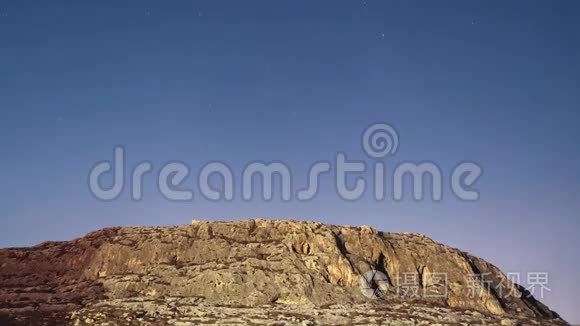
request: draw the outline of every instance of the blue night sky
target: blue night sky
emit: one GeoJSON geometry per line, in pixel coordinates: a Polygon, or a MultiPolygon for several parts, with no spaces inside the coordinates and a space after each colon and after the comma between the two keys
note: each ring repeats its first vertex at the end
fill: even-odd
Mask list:
{"type": "Polygon", "coordinates": [[[216,220],[258,217],[312,219],[335,224],[372,225],[384,231],[416,231],[484,258],[508,272],[549,272],[549,289],[543,301],[570,321],[580,322],[578,307],[580,227],[580,118],[580,1],[272,1],[0,1],[0,247],[33,245],[48,240],[68,240],[105,226],[187,224],[193,217],[216,220]],[[283,161],[293,169],[297,188],[305,184],[309,165],[320,160],[332,160],[340,150],[351,159],[373,161],[360,148],[360,136],[365,127],[380,120],[396,127],[400,137],[399,152],[386,160],[388,167],[403,161],[433,161],[447,174],[459,161],[477,161],[485,171],[476,185],[482,197],[478,202],[460,202],[446,187],[442,201],[375,201],[370,194],[355,202],[342,201],[333,191],[332,178],[321,179],[321,194],[309,202],[275,200],[243,202],[238,191],[233,202],[211,202],[196,193],[195,176],[205,162],[217,160],[230,164],[238,182],[243,167],[252,160],[283,161]],[[111,160],[115,144],[126,147],[128,167],[149,159],[155,172],[145,177],[143,201],[133,202],[127,189],[114,202],[97,201],[88,190],[87,175],[97,161],[111,160]],[[184,185],[195,191],[193,202],[169,202],[156,189],[155,174],[165,162],[185,161],[193,171],[184,185]]]}

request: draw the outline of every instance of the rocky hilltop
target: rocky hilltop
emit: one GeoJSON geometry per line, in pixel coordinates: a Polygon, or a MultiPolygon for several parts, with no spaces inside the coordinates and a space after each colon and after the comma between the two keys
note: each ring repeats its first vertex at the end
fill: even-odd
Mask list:
{"type": "Polygon", "coordinates": [[[0,249],[0,324],[45,324],[160,325],[236,324],[308,325],[322,324],[444,325],[494,324],[503,325],[566,325],[557,314],[535,299],[522,287],[513,283],[495,266],[470,254],[438,243],[422,235],[380,232],[370,227],[335,226],[312,222],[258,219],[235,222],[193,221],[191,225],[168,227],[122,227],[102,229],[72,241],[43,243],[35,247],[0,249]]]}

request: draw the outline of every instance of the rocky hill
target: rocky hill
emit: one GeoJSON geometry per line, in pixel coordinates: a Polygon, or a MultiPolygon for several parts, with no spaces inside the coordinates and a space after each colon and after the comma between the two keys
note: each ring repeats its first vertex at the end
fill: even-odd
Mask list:
{"type": "Polygon", "coordinates": [[[380,232],[370,227],[333,226],[319,223],[278,220],[249,220],[237,222],[217,222],[193,221],[191,225],[168,227],[123,227],[103,229],[72,241],[43,243],[35,247],[0,249],[0,324],[49,324],[158,325],[239,324],[308,325],[323,324],[459,325],[476,324],[521,325],[565,325],[558,315],[536,300],[524,288],[511,282],[497,267],[465,252],[437,243],[423,235],[380,232]]]}

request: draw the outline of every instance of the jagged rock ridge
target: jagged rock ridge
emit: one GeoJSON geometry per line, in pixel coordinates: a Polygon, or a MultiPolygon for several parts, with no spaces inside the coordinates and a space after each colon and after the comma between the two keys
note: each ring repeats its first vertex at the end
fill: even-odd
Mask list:
{"type": "Polygon", "coordinates": [[[130,315],[148,305],[131,305],[136,302],[148,302],[158,310],[168,309],[166,303],[186,301],[198,307],[226,306],[254,311],[283,309],[327,309],[338,305],[342,311],[372,305],[378,319],[396,311],[394,304],[427,309],[447,309],[446,316],[454,312],[460,316],[463,311],[476,312],[489,319],[488,323],[499,322],[503,319],[516,324],[520,321],[565,324],[557,315],[518,286],[511,283],[497,267],[465,252],[437,243],[423,235],[386,233],[367,227],[332,226],[314,222],[257,219],[237,222],[193,221],[191,225],[168,227],[116,227],[93,232],[82,238],[66,242],[49,242],[30,248],[0,249],[0,309],[12,323],[25,320],[27,316],[38,315],[46,319],[75,320],[91,324],[99,313],[103,320],[119,318],[130,324],[132,320],[143,324],[147,315],[153,320],[177,320],[174,312],[166,316],[159,312],[152,318],[146,310],[142,317],[130,315]],[[387,275],[389,285],[381,299],[372,300],[362,294],[359,287],[362,274],[370,270],[377,270],[387,275]],[[402,297],[395,281],[405,273],[417,273],[421,291],[444,290],[445,295],[437,297],[402,297]],[[480,273],[493,290],[501,282],[512,295],[507,297],[485,287],[473,292],[466,282],[466,276],[480,273]],[[447,275],[443,290],[433,277],[440,273],[447,275]],[[94,317],[79,318],[83,313],[94,317]],[[112,312],[120,309],[128,311],[124,313],[112,312]]]}

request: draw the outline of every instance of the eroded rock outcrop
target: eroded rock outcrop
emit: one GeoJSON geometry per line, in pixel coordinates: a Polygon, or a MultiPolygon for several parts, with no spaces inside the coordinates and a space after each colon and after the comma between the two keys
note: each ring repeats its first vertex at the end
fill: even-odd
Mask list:
{"type": "Polygon", "coordinates": [[[193,221],[191,225],[168,227],[128,227],[104,229],[70,242],[49,242],[30,248],[0,249],[0,310],[9,316],[24,316],[28,314],[51,312],[70,320],[71,312],[90,309],[104,302],[136,299],[161,303],[173,298],[189,298],[201,305],[255,308],[263,306],[293,305],[315,309],[339,304],[348,307],[372,304],[377,305],[396,302],[447,309],[475,311],[496,318],[563,323],[555,313],[529,295],[523,288],[511,283],[499,269],[483,260],[456,249],[437,243],[423,235],[386,233],[367,227],[332,226],[314,222],[263,220],[249,220],[237,222],[219,222],[193,221]],[[372,300],[362,294],[359,287],[362,275],[370,270],[377,270],[387,275],[388,283],[379,300],[372,300]],[[417,286],[422,293],[435,293],[444,295],[409,297],[400,295],[400,275],[417,274],[417,286]],[[467,282],[470,275],[482,276],[481,289],[467,282]],[[494,290],[499,284],[509,295],[501,294],[494,290]],[[436,279],[445,274],[445,282],[436,279]]]}

